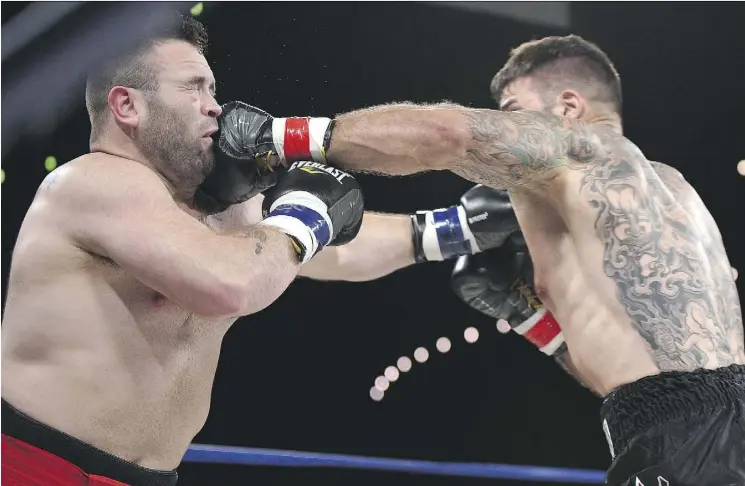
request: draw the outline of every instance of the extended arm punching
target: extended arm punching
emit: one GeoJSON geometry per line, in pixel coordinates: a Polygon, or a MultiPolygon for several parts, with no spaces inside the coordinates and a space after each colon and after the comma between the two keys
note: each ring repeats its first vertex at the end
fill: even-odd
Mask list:
{"type": "MultiPolygon", "coordinates": [[[[463,193],[459,204],[443,208],[406,215],[365,212],[360,231],[354,239],[344,246],[329,246],[323,249],[300,269],[300,276],[320,280],[365,281],[377,279],[415,263],[446,260],[500,246],[510,234],[519,229],[507,192],[478,185],[463,193]]],[[[261,220],[262,195],[243,203],[233,205],[226,211],[209,217],[210,225],[221,232],[228,232],[255,224],[261,220]]],[[[279,178],[279,185],[286,184],[283,174],[279,178]]]]}
{"type": "Polygon", "coordinates": [[[305,265],[299,275],[319,280],[368,281],[382,277],[414,263],[414,253],[412,239],[410,218],[406,215],[386,214],[366,212],[358,236],[348,244],[343,246],[326,248],[305,265]]]}
{"type": "Polygon", "coordinates": [[[320,253],[302,269],[301,275],[322,280],[366,281],[378,278],[414,263],[449,260],[462,255],[476,254],[482,251],[501,246],[510,234],[518,230],[518,224],[506,191],[477,185],[464,193],[460,200],[460,204],[429,211],[419,211],[410,215],[366,213],[360,232],[352,242],[342,247],[328,248],[320,253]]]}
{"type": "MultiPolygon", "coordinates": [[[[325,247],[304,265],[300,269],[299,275],[317,280],[366,281],[382,277],[414,263],[414,249],[410,217],[406,215],[376,213],[367,211],[364,215],[361,228],[357,236],[346,245],[325,247]]],[[[222,233],[229,233],[257,223],[261,220],[261,208],[263,196],[259,195],[246,202],[230,206],[226,211],[207,217],[210,226],[222,233]]]]}
{"type": "Polygon", "coordinates": [[[485,109],[471,109],[456,105],[444,104],[428,106],[398,104],[370,108],[341,115],[336,119],[328,153],[328,161],[351,170],[368,170],[387,174],[400,175],[429,170],[450,170],[469,180],[492,187],[511,188],[527,184],[547,176],[554,169],[568,164],[572,158],[582,161],[591,156],[583,125],[579,122],[537,112],[503,112],[485,109]]]}
{"type": "MultiPolygon", "coordinates": [[[[507,236],[518,228],[507,193],[483,186],[476,186],[463,195],[458,205],[408,215],[366,214],[362,221],[359,235],[344,247],[330,247],[321,251],[303,268],[301,275],[322,280],[366,281],[381,277],[413,263],[444,260],[478,252],[501,245],[507,236]]],[[[209,209],[228,207],[254,197],[256,188],[266,189],[257,180],[257,174],[272,167],[272,159],[278,153],[286,161],[295,160],[290,164],[291,172],[303,171],[309,173],[335,170],[322,163],[307,160],[315,157],[325,160],[324,140],[332,121],[325,119],[274,119],[262,111],[239,102],[231,102],[224,105],[221,120],[225,133],[220,135],[220,148],[233,156],[217,160],[215,168],[197,193],[203,195],[198,201],[209,201],[209,209]]],[[[260,179],[274,184],[287,185],[287,172],[275,168],[274,176],[260,179]]],[[[268,193],[276,192],[273,187],[268,193]]]]}
{"type": "Polygon", "coordinates": [[[523,186],[550,176],[555,169],[577,162],[592,160],[596,155],[593,137],[579,121],[538,112],[519,111],[506,112],[484,109],[473,109],[451,104],[426,105],[393,104],[374,107],[343,114],[332,120],[325,118],[275,118],[258,108],[242,105],[251,127],[244,136],[245,149],[256,157],[272,158],[280,163],[307,160],[329,163],[354,171],[367,171],[385,174],[402,175],[431,170],[450,170],[471,181],[493,187],[509,188],[523,186]]]}

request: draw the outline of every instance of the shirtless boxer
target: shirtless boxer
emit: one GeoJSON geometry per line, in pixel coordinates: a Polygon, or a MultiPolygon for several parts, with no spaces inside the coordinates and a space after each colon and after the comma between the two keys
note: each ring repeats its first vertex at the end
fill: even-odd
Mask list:
{"type": "MultiPolygon", "coordinates": [[[[61,167],[45,178],[24,220],[13,254],[2,333],[2,481],[3,485],[175,484],[182,455],[207,418],[212,385],[223,336],[237,317],[255,313],[272,303],[298,275],[323,279],[368,280],[418,261],[440,260],[499,244],[500,232],[490,229],[506,202],[483,199],[475,190],[464,196],[462,205],[412,216],[368,214],[362,224],[362,194],[353,176],[321,164],[300,164],[285,173],[260,173],[255,161],[240,160],[231,143],[241,133],[231,104],[223,114],[214,97],[214,79],[203,53],[207,38],[202,25],[187,18],[178,31],[146,43],[134,54],[117,59],[89,79],[86,100],[92,124],[91,152],[61,167]],[[191,207],[198,187],[202,202],[232,199],[227,210],[206,218],[191,207]],[[246,169],[223,187],[203,183],[206,174],[220,174],[234,167],[246,169]],[[470,227],[465,220],[470,211],[478,211],[479,221],[470,227]],[[211,136],[220,127],[215,148],[211,136]]],[[[518,226],[513,216],[507,215],[507,235],[518,226]]]]}
{"type": "MultiPolygon", "coordinates": [[[[605,398],[601,416],[616,457],[607,477],[610,484],[632,483],[636,473],[652,467],[672,485],[745,484],[745,362],[741,310],[726,254],[707,209],[697,199],[690,205],[675,197],[676,191],[694,192],[673,170],[673,178],[658,176],[637,146],[622,135],[620,79],[609,59],[599,48],[574,35],[531,41],[517,48],[491,84],[502,111],[468,108],[451,104],[430,105],[392,104],[346,113],[329,123],[307,122],[307,130],[325,143],[319,161],[352,170],[401,175],[430,170],[450,170],[469,180],[496,188],[508,188],[535,268],[535,292],[550,313],[561,325],[573,366],[588,387],[605,398]]],[[[282,145],[294,144],[297,135],[286,127],[298,119],[274,119],[256,108],[246,121],[258,126],[244,142],[244,152],[263,157],[270,152],[282,155],[282,145]]]]}

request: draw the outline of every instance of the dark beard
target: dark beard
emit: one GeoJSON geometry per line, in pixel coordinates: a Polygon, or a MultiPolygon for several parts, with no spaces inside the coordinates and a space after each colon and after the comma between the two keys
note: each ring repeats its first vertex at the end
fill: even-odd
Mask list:
{"type": "Polygon", "coordinates": [[[163,176],[172,184],[177,191],[191,191],[201,184],[214,165],[214,159],[211,150],[205,150],[201,137],[191,140],[186,137],[195,131],[185,123],[176,111],[161,102],[157,99],[149,100],[149,108],[150,114],[147,127],[139,133],[138,146],[143,155],[162,172],[163,176]]]}

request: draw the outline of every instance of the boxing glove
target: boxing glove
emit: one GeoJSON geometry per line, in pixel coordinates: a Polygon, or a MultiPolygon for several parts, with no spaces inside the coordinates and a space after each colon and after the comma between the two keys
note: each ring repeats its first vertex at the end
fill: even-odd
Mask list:
{"type": "Polygon", "coordinates": [[[358,182],[349,174],[338,169],[315,162],[302,161],[293,163],[284,174],[280,174],[276,185],[265,192],[262,207],[263,221],[259,224],[273,226],[291,236],[299,252],[301,262],[306,262],[326,245],[343,245],[354,239],[361,227],[364,209],[364,198],[358,182]]]}
{"type": "Polygon", "coordinates": [[[451,286],[458,297],[471,307],[493,318],[506,321],[513,330],[538,347],[544,354],[553,355],[563,352],[566,348],[563,332],[551,313],[545,308],[533,290],[533,266],[521,234],[518,233],[510,237],[509,241],[502,246],[477,255],[460,257],[456,262],[451,278],[451,286]]]}
{"type": "Polygon", "coordinates": [[[510,201],[508,191],[476,184],[462,196],[458,205],[432,211],[420,211],[411,215],[415,259],[417,263],[428,261],[439,261],[459,256],[478,253],[484,250],[501,246],[509,236],[520,229],[510,201]]]}
{"type": "Polygon", "coordinates": [[[258,158],[252,146],[247,143],[260,124],[256,115],[245,103],[231,102],[222,106],[222,112],[218,120],[218,130],[213,151],[215,160],[214,167],[195,193],[195,204],[204,214],[212,214],[223,211],[231,205],[243,202],[271,187],[277,182],[277,172],[281,167],[272,167],[270,157],[258,158]]]}
{"type": "Polygon", "coordinates": [[[237,110],[241,112],[240,123],[235,133],[240,146],[240,152],[247,157],[264,159],[265,163],[272,165],[285,165],[297,161],[313,161],[325,163],[328,146],[333,128],[333,120],[326,118],[297,117],[289,118],[276,118],[260,109],[238,101],[233,101],[225,104],[223,110],[237,110]]]}

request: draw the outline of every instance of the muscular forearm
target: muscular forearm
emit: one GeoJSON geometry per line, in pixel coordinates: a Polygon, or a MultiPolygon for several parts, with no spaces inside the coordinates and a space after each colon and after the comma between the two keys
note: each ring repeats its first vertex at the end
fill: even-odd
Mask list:
{"type": "Polygon", "coordinates": [[[493,187],[509,188],[520,186],[542,177],[551,170],[574,161],[586,162],[595,156],[593,144],[587,142],[588,136],[583,125],[575,120],[561,118],[538,112],[504,112],[482,109],[473,109],[451,104],[430,105],[396,104],[375,107],[348,113],[337,117],[327,156],[332,163],[352,170],[369,171],[394,175],[403,175],[430,170],[450,170],[471,181],[493,187]]]}
{"type": "Polygon", "coordinates": [[[289,237],[281,231],[259,225],[255,225],[239,230],[235,229],[227,233],[219,235],[215,242],[215,247],[206,250],[212,250],[214,271],[218,274],[216,278],[226,295],[225,304],[215,312],[226,317],[236,317],[257,313],[272,303],[283,293],[296,277],[300,268],[298,257],[289,237]]]}
{"type": "Polygon", "coordinates": [[[464,158],[466,154],[466,144],[469,138],[468,120],[462,113],[463,108],[456,105],[436,105],[428,106],[408,104],[382,105],[337,116],[328,154],[330,162],[352,170],[369,171],[394,175],[403,175],[430,170],[447,168],[448,163],[464,158]]]}
{"type": "Polygon", "coordinates": [[[272,227],[257,225],[261,220],[261,204],[263,197],[259,196],[245,202],[230,206],[226,211],[199,219],[217,234],[219,239],[210,239],[213,250],[205,255],[212,255],[216,260],[216,278],[232,292],[228,307],[221,308],[218,312],[222,314],[229,311],[231,317],[252,314],[261,310],[276,300],[296,277],[300,267],[297,256],[287,235],[272,227]]]}
{"type": "Polygon", "coordinates": [[[377,279],[414,263],[411,220],[408,216],[366,212],[364,217],[362,226],[359,233],[353,241],[343,246],[325,248],[301,269],[300,276],[321,280],[365,281],[377,279]]]}

